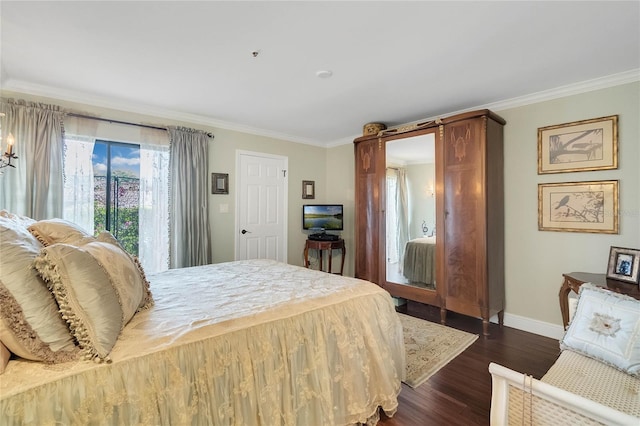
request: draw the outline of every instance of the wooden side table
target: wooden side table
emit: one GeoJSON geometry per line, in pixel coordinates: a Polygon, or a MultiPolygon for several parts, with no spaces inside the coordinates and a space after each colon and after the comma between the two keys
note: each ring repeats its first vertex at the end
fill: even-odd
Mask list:
{"type": "Polygon", "coordinates": [[[580,272],[563,273],[564,280],[559,293],[559,300],[564,329],[568,326],[569,320],[568,296],[570,291],[579,292],[579,289],[582,284],[589,282],[595,285],[618,293],[625,294],[640,300],[640,287],[635,284],[626,283],[611,279],[607,279],[605,274],[601,274],[580,272]]]}
{"type": "Polygon", "coordinates": [[[346,251],[345,243],[343,239],[331,241],[311,240],[307,239],[305,244],[304,255],[305,267],[309,268],[308,254],[310,249],[318,250],[319,254],[319,265],[318,269],[322,271],[323,265],[323,252],[324,250],[328,251],[328,265],[327,272],[332,273],[332,250],[341,250],[341,263],[339,275],[342,275],[344,266],[346,251]]]}

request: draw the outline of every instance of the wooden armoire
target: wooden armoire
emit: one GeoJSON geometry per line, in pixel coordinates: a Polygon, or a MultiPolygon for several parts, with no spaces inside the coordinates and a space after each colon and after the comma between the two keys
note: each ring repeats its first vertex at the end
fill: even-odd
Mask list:
{"type": "Polygon", "coordinates": [[[441,307],[442,324],[446,319],[446,312],[451,311],[482,319],[484,335],[488,335],[489,319],[496,314],[502,326],[505,300],[504,281],[503,128],[505,121],[490,110],[479,110],[423,123],[403,126],[382,131],[376,135],[366,135],[355,139],[355,276],[379,284],[395,296],[441,307]],[[385,214],[385,147],[387,142],[426,133],[433,133],[435,137],[436,256],[436,289],[425,289],[387,281],[386,273],[385,214]]]}

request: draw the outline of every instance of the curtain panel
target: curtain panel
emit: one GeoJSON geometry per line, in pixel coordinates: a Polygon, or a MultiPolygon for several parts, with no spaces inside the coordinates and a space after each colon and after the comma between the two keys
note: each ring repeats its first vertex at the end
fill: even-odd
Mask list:
{"type": "Polygon", "coordinates": [[[170,204],[169,212],[170,234],[170,268],[197,266],[211,263],[211,248],[208,203],[208,151],[209,137],[204,131],[170,126],[168,130],[170,137],[170,204]]]}
{"type": "Polygon", "coordinates": [[[6,144],[6,138],[9,133],[13,134],[15,141],[13,149],[18,158],[15,162],[15,168],[6,168],[0,180],[0,208],[38,220],[63,216],[63,170],[62,159],[64,134],[63,117],[64,113],[59,106],[11,99],[3,99],[0,103],[0,111],[6,115],[2,119],[2,132],[3,144],[6,144]]]}
{"type": "Polygon", "coordinates": [[[406,244],[409,240],[409,222],[408,195],[406,172],[405,168],[399,168],[397,171],[397,192],[396,197],[397,225],[397,248],[398,252],[400,269],[403,267],[406,244]]]}
{"type": "Polygon", "coordinates": [[[139,166],[138,257],[146,273],[154,273],[167,270],[169,266],[169,223],[168,219],[169,181],[169,136],[167,131],[147,127],[108,122],[68,115],[65,119],[65,127],[67,135],[65,139],[65,213],[63,217],[83,227],[90,233],[94,233],[94,203],[93,148],[95,140],[119,142],[139,145],[139,166]]]}

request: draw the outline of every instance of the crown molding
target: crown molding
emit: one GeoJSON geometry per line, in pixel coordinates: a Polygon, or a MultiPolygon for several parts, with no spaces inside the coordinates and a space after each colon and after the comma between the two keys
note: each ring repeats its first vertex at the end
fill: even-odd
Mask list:
{"type": "MultiPolygon", "coordinates": [[[[496,112],[503,110],[520,107],[528,105],[593,91],[635,82],[640,81],[640,69],[634,69],[628,71],[603,77],[570,84],[563,86],[514,98],[503,100],[445,113],[430,117],[422,118],[418,120],[407,123],[399,124],[399,126],[404,126],[426,121],[430,121],[447,116],[451,116],[471,111],[482,109],[489,109],[496,112]]],[[[336,146],[343,143],[347,143],[345,138],[328,145],[329,146],[336,146]]],[[[350,142],[354,139],[362,135],[356,135],[350,142]]]]}
{"type": "Polygon", "coordinates": [[[556,99],[579,94],[603,89],[616,86],[640,81],[640,69],[634,69],[628,71],[603,77],[575,83],[519,97],[487,104],[473,109],[482,109],[486,108],[498,111],[556,99]]]}
{"type": "Polygon", "coordinates": [[[34,84],[14,79],[10,79],[2,84],[2,91],[17,92],[40,97],[44,97],[93,106],[161,118],[176,121],[181,121],[210,127],[217,128],[281,140],[323,147],[327,145],[318,141],[240,124],[216,119],[202,115],[192,114],[140,104],[134,104],[98,96],[34,84]]]}
{"type": "MultiPolygon", "coordinates": [[[[13,79],[3,82],[3,90],[23,93],[31,95],[63,100],[83,104],[172,120],[185,122],[234,131],[270,138],[309,145],[330,148],[352,143],[354,139],[362,135],[355,135],[324,143],[315,140],[248,126],[236,123],[213,119],[209,117],[153,107],[148,105],[133,104],[122,101],[116,101],[102,97],[89,95],[25,82],[13,79]]],[[[479,109],[490,109],[497,112],[503,110],[514,108],[621,85],[640,81],[640,68],[624,72],[571,84],[523,96],[476,106],[431,117],[427,117],[416,121],[429,121],[447,115],[453,115],[479,109]]]]}

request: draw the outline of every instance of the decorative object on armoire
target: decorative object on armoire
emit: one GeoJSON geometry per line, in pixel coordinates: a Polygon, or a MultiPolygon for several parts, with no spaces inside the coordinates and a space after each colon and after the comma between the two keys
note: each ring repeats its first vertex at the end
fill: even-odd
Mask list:
{"type": "Polygon", "coordinates": [[[538,226],[540,231],[560,231],[593,233],[618,234],[618,180],[605,181],[577,182],[538,184],[538,226]]]}
{"type": "Polygon", "coordinates": [[[386,129],[387,127],[385,124],[381,123],[368,123],[363,126],[363,135],[365,136],[372,135],[376,135],[381,131],[386,129]]]}
{"type": "Polygon", "coordinates": [[[306,180],[302,180],[302,199],[315,199],[315,181],[306,180]]]}
{"type": "Polygon", "coordinates": [[[538,128],[538,174],[601,170],[617,169],[618,150],[617,141],[617,115],[591,119],[538,128]]]}
{"type": "Polygon", "coordinates": [[[211,184],[212,188],[211,193],[214,194],[229,194],[229,188],[228,177],[229,175],[225,173],[212,173],[212,179],[211,184]]]}
{"type": "Polygon", "coordinates": [[[441,322],[445,323],[447,310],[482,319],[484,335],[488,335],[489,319],[496,313],[501,326],[504,318],[504,270],[503,133],[504,120],[490,110],[480,110],[383,131],[377,136],[367,135],[354,139],[355,159],[355,276],[379,284],[394,296],[440,307],[441,322]],[[435,230],[438,237],[436,241],[436,289],[417,287],[388,280],[386,272],[386,212],[385,161],[386,143],[420,135],[432,135],[435,139],[435,230]]]}
{"type": "Polygon", "coordinates": [[[640,284],[640,250],[636,249],[616,247],[610,247],[610,252],[606,278],[625,282],[633,284],[640,284]]]}

